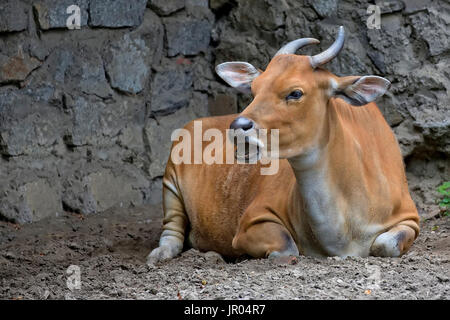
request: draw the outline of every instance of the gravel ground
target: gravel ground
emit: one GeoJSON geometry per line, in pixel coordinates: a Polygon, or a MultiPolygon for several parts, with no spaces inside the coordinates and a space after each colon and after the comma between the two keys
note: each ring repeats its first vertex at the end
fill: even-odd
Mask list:
{"type": "Polygon", "coordinates": [[[450,295],[450,221],[448,217],[434,218],[421,222],[421,233],[410,251],[401,258],[319,258],[301,257],[296,264],[282,264],[267,260],[244,259],[227,264],[214,254],[188,250],[176,259],[151,267],[145,265],[146,255],[157,245],[161,229],[161,207],[155,207],[110,210],[101,214],[88,216],[66,213],[59,217],[22,226],[0,221],[0,298],[5,299],[448,299],[450,295]],[[79,267],[81,284],[79,289],[67,285],[68,280],[77,279],[77,273],[72,273],[71,264],[79,267]]]}

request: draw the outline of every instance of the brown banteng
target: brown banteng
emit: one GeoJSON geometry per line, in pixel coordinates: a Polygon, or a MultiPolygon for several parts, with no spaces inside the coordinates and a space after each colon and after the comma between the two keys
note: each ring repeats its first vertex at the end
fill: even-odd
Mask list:
{"type": "MultiPolygon", "coordinates": [[[[396,138],[374,102],[376,98],[384,94],[391,82],[379,76],[357,76],[339,77],[320,67],[338,54],[344,44],[344,29],[340,27],[338,37],[328,50],[314,56],[303,56],[294,54],[302,46],[319,42],[314,39],[299,39],[284,46],[270,62],[264,72],[245,62],[228,62],[217,66],[216,71],[228,84],[241,90],[250,90],[255,98],[241,114],[201,119],[203,129],[216,128],[223,132],[230,127],[245,135],[262,129],[279,131],[279,155],[281,159],[278,173],[274,175],[260,175],[260,164],[175,164],[169,158],[163,181],[164,205],[164,224],[159,246],[151,252],[148,258],[149,263],[172,258],[181,252],[184,243],[202,251],[215,251],[225,256],[234,257],[245,254],[255,257],[280,257],[300,254],[318,256],[400,256],[408,250],[419,232],[419,216],[408,190],[403,161],[396,138]]],[[[260,152],[258,148],[249,158],[260,159],[260,152]]],[[[193,132],[192,122],[184,128],[193,132]]]]}

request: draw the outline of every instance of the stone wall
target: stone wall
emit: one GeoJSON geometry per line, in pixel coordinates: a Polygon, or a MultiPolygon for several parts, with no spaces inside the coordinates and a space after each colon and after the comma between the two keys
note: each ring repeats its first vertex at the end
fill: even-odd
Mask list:
{"type": "Polygon", "coordinates": [[[378,104],[397,135],[405,158],[411,188],[421,210],[429,210],[435,202],[434,188],[445,179],[449,179],[450,129],[449,74],[450,4],[446,1],[406,0],[381,2],[381,29],[367,29],[369,1],[330,0],[59,0],[0,0],[0,218],[24,224],[57,214],[65,210],[87,214],[99,212],[114,206],[137,206],[159,202],[161,197],[161,179],[169,151],[171,132],[194,118],[238,112],[245,107],[252,98],[237,93],[222,82],[214,73],[214,65],[231,60],[247,61],[264,70],[271,57],[284,42],[300,37],[316,37],[322,44],[304,49],[301,54],[310,54],[326,48],[334,39],[338,25],[344,25],[347,33],[346,45],[338,58],[327,65],[337,75],[377,74],[387,77],[392,83],[390,91],[378,104]],[[66,8],[74,3],[81,8],[81,30],[68,30],[66,8]]]}

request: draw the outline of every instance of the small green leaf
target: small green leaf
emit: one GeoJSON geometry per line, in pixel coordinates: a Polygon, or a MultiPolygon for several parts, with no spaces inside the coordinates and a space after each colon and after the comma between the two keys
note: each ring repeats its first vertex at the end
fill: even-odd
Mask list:
{"type": "MultiPolygon", "coordinates": [[[[447,181],[445,182],[437,188],[437,191],[442,195],[440,199],[436,199],[439,204],[439,206],[445,209],[446,208],[450,208],[450,181],[447,181]]],[[[448,215],[448,211],[446,211],[443,215],[447,216],[448,215]]]]}
{"type": "Polygon", "coordinates": [[[445,182],[441,185],[437,188],[438,192],[444,195],[450,195],[450,181],[447,181],[445,182]]]}

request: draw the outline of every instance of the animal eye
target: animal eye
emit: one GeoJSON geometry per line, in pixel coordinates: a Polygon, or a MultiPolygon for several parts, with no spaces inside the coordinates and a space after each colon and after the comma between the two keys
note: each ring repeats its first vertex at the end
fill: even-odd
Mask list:
{"type": "Polygon", "coordinates": [[[286,98],[286,100],[297,100],[301,98],[303,94],[302,91],[298,90],[294,90],[296,91],[292,91],[286,98]]]}

